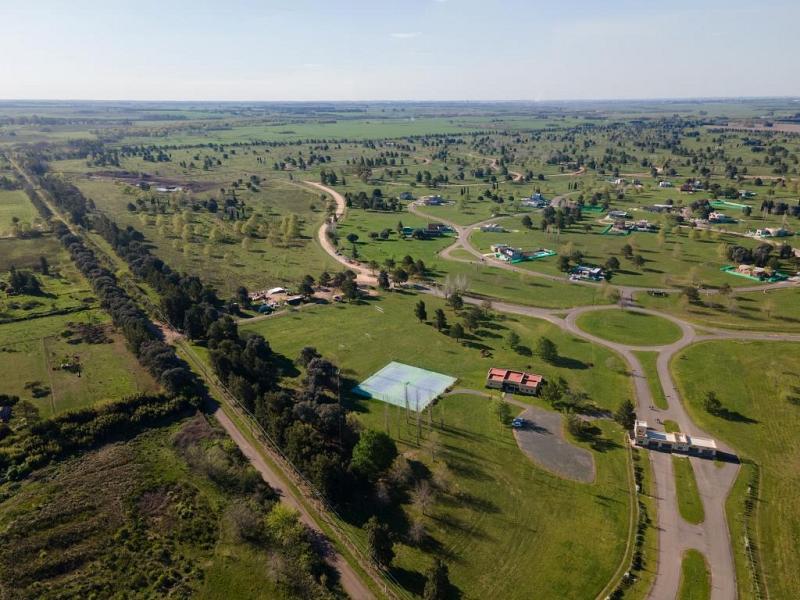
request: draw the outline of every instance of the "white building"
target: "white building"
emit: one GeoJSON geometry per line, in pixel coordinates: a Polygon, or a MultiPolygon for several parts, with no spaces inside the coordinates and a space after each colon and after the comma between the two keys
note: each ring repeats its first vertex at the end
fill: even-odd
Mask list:
{"type": "Polygon", "coordinates": [[[647,448],[675,452],[680,452],[702,457],[715,458],[717,451],[716,442],[712,439],[693,436],[679,432],[669,433],[649,428],[646,421],[635,420],[634,429],[634,438],[637,445],[647,448]]]}

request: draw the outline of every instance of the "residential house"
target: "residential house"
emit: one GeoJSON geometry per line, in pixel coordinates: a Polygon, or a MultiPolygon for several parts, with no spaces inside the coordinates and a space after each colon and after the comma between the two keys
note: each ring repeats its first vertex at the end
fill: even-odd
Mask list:
{"type": "Polygon", "coordinates": [[[603,269],[599,267],[586,266],[582,265],[578,265],[570,271],[570,279],[574,281],[577,280],[600,281],[604,279],[605,273],[603,269]]]}
{"type": "Polygon", "coordinates": [[[709,223],[735,223],[738,221],[726,214],[719,212],[715,211],[708,214],[708,219],[709,223]]]}
{"type": "Polygon", "coordinates": [[[429,206],[439,206],[445,204],[444,198],[439,195],[428,195],[430,196],[425,196],[421,198],[422,204],[429,206]]]}
{"type": "Polygon", "coordinates": [[[618,210],[613,210],[608,212],[608,217],[615,219],[623,219],[630,218],[631,215],[626,211],[618,210]]]}
{"type": "Polygon", "coordinates": [[[413,194],[410,192],[406,191],[399,194],[399,199],[402,200],[413,200],[414,198],[413,194]]]}
{"type": "Polygon", "coordinates": [[[668,181],[660,181],[658,185],[660,189],[661,188],[669,188],[673,187],[673,186],[672,182],[668,181]]]}
{"type": "Polygon", "coordinates": [[[537,395],[539,388],[543,381],[543,376],[515,370],[496,368],[490,368],[487,375],[486,382],[486,387],[494,389],[499,389],[505,392],[517,393],[528,395],[537,395]]]}
{"type": "Polygon", "coordinates": [[[503,227],[496,223],[490,223],[479,226],[482,232],[487,232],[502,233],[506,231],[503,227]]]}

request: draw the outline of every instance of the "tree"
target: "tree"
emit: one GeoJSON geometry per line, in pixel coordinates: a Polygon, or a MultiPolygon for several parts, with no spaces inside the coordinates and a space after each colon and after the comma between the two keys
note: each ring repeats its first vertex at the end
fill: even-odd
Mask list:
{"type": "Polygon", "coordinates": [[[558,258],[558,269],[562,272],[568,272],[570,269],[570,259],[568,256],[560,255],[558,258]]]}
{"type": "Polygon", "coordinates": [[[522,225],[527,229],[531,229],[533,225],[531,218],[527,215],[524,215],[521,220],[522,225]]]}
{"type": "Polygon", "coordinates": [[[549,363],[554,363],[558,357],[558,352],[556,344],[553,341],[546,337],[540,337],[537,343],[537,353],[542,359],[549,363]]]}
{"type": "Polygon", "coordinates": [[[620,267],[620,263],[618,259],[614,256],[610,256],[605,262],[604,266],[607,271],[617,271],[620,267]]]}
{"type": "Polygon", "coordinates": [[[462,296],[457,292],[455,292],[450,296],[449,301],[454,310],[458,311],[458,310],[462,309],[464,304],[462,296]]]}
{"type": "Polygon", "coordinates": [[[40,256],[39,260],[40,264],[40,270],[42,274],[46,276],[49,275],[49,264],[45,256],[40,256]]]}
{"type": "Polygon", "coordinates": [[[435,325],[438,331],[441,331],[447,328],[447,321],[446,316],[444,312],[441,308],[437,308],[435,312],[435,325]]]}
{"type": "Polygon", "coordinates": [[[355,254],[356,248],[355,244],[359,238],[358,234],[353,233],[349,233],[346,237],[347,241],[351,244],[354,252],[355,254]]]}
{"type": "Polygon", "coordinates": [[[635,408],[631,400],[626,399],[620,405],[615,413],[614,417],[617,422],[618,423],[627,430],[633,429],[635,418],[636,420],[635,408]]]}
{"type": "Polygon", "coordinates": [[[358,298],[359,292],[358,287],[354,279],[348,277],[343,280],[341,285],[341,289],[345,297],[349,300],[354,300],[358,298]]]}
{"type": "Polygon", "coordinates": [[[370,554],[373,560],[381,566],[385,568],[390,566],[395,554],[393,548],[389,527],[385,524],[379,522],[377,517],[373,516],[366,522],[365,527],[370,554]]]}
{"type": "Polygon", "coordinates": [[[383,290],[389,290],[390,284],[388,273],[384,270],[380,270],[377,279],[378,287],[383,290]]]}
{"type": "Polygon", "coordinates": [[[420,300],[415,306],[414,313],[420,322],[426,321],[427,317],[426,307],[424,301],[420,300]]]}
{"type": "Polygon", "coordinates": [[[450,335],[458,341],[464,338],[464,329],[462,325],[456,322],[450,329],[450,335]]]}
{"type": "Polygon", "coordinates": [[[391,466],[397,455],[397,449],[395,443],[390,436],[383,432],[367,429],[361,433],[359,440],[353,449],[352,454],[351,466],[354,471],[362,475],[371,481],[375,480],[391,466]]]}
{"type": "Polygon", "coordinates": [[[437,558],[426,573],[426,580],[423,593],[423,600],[445,600],[449,597],[450,589],[449,571],[447,565],[438,558],[437,558]]]}
{"type": "Polygon", "coordinates": [[[313,296],[314,292],[314,281],[313,277],[309,275],[305,275],[300,285],[299,290],[301,294],[307,298],[313,296]]]}
{"type": "Polygon", "coordinates": [[[520,338],[518,334],[514,331],[510,331],[508,335],[508,344],[511,349],[516,349],[520,343],[520,338]]]}
{"type": "Polygon", "coordinates": [[[495,400],[494,411],[499,421],[502,425],[507,426],[511,419],[511,412],[509,404],[501,399],[496,401],[495,400]]]}
{"type": "Polygon", "coordinates": [[[704,409],[710,414],[717,415],[721,412],[722,408],[722,404],[714,391],[708,391],[703,402],[704,409]]]}
{"type": "Polygon", "coordinates": [[[636,254],[632,259],[633,264],[635,265],[637,269],[641,269],[645,264],[646,261],[645,261],[644,257],[640,254],[636,254]]]}

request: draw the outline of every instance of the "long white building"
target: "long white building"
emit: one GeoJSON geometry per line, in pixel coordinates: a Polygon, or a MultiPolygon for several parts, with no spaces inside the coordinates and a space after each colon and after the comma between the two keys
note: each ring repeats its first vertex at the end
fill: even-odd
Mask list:
{"type": "Polygon", "coordinates": [[[669,433],[649,428],[646,421],[635,420],[634,437],[636,444],[646,448],[686,453],[692,455],[711,458],[715,457],[717,452],[716,442],[712,439],[699,437],[679,432],[669,433]]]}

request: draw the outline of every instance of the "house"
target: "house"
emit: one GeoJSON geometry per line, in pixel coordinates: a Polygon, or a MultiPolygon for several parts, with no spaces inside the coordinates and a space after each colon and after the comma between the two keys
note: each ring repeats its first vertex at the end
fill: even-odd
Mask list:
{"type": "Polygon", "coordinates": [[[276,287],[268,290],[266,294],[270,296],[278,294],[284,294],[288,293],[287,289],[282,287],[276,287]]]}
{"type": "Polygon", "coordinates": [[[297,295],[293,296],[288,296],[285,300],[286,304],[293,305],[297,305],[301,304],[304,300],[304,296],[300,295],[297,295]]]}
{"type": "Polygon", "coordinates": [[[738,221],[726,214],[719,212],[715,211],[708,214],[708,221],[711,223],[735,223],[738,221]]]}
{"type": "Polygon", "coordinates": [[[613,180],[613,184],[616,185],[622,185],[626,184],[626,180],[623,178],[617,178],[613,180]]]}
{"type": "Polygon", "coordinates": [[[439,195],[428,195],[430,196],[425,196],[420,199],[424,205],[429,206],[439,206],[444,204],[446,200],[439,195]]]}
{"type": "Polygon", "coordinates": [[[745,190],[739,190],[738,194],[741,199],[751,199],[755,197],[756,197],[756,193],[751,191],[745,190]]]}
{"type": "Polygon", "coordinates": [[[669,188],[673,187],[673,184],[669,181],[660,181],[658,185],[660,189],[661,188],[669,188]]]}
{"type": "Polygon", "coordinates": [[[439,236],[445,233],[452,231],[452,228],[442,223],[428,223],[425,231],[427,235],[432,236],[439,236]]]}
{"type": "Polygon", "coordinates": [[[529,198],[524,199],[519,203],[523,206],[534,208],[543,208],[549,206],[550,202],[543,197],[541,193],[535,193],[529,198]]]}
{"type": "Polygon", "coordinates": [[[737,267],[736,271],[740,274],[760,279],[765,279],[770,277],[770,272],[766,268],[753,265],[746,264],[742,264],[737,267]]]}
{"type": "Polygon", "coordinates": [[[792,232],[781,227],[775,228],[765,228],[756,230],[755,236],[759,237],[787,237],[793,235],[792,232]]]}
{"type": "Polygon", "coordinates": [[[682,192],[688,193],[692,193],[696,190],[695,189],[694,185],[689,183],[685,183],[680,186],[679,190],[682,192]]]}
{"type": "Polygon", "coordinates": [[[503,227],[496,223],[485,224],[480,226],[480,231],[485,232],[490,232],[501,233],[507,231],[503,227]]]}
{"type": "Polygon", "coordinates": [[[655,204],[651,206],[642,207],[649,212],[662,213],[669,213],[673,211],[675,207],[669,204],[655,204]]]}
{"type": "Polygon", "coordinates": [[[410,192],[406,191],[399,194],[399,199],[402,200],[413,200],[414,198],[413,194],[410,192]]]}
{"type": "Polygon", "coordinates": [[[622,219],[629,218],[631,215],[627,211],[617,210],[613,210],[608,212],[608,217],[615,219],[622,219]]]}
{"type": "Polygon", "coordinates": [[[570,271],[570,279],[574,281],[578,280],[599,281],[604,279],[605,273],[603,269],[599,267],[595,267],[580,265],[578,265],[570,271]]]}
{"type": "Polygon", "coordinates": [[[717,446],[713,439],[694,436],[678,432],[668,433],[649,428],[646,421],[636,420],[634,426],[634,440],[636,445],[646,448],[676,452],[680,452],[702,457],[713,458],[717,455],[717,446]]]}
{"type": "Polygon", "coordinates": [[[499,389],[506,392],[516,393],[528,395],[536,395],[543,380],[543,376],[525,372],[493,367],[489,369],[486,380],[486,387],[494,389],[499,389]]]}

